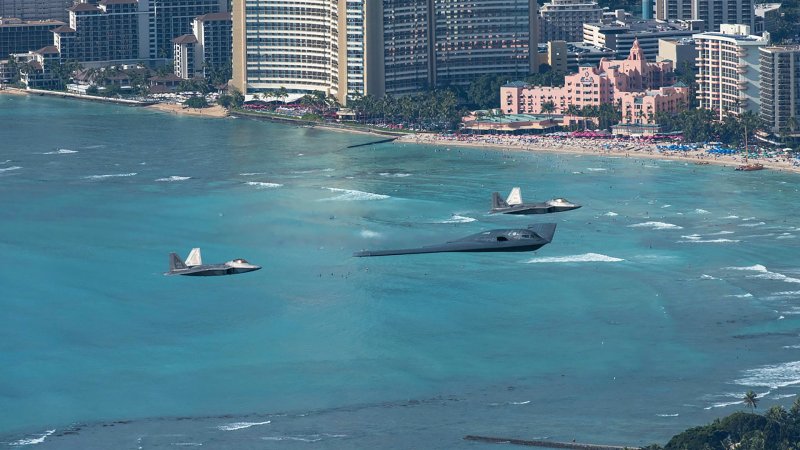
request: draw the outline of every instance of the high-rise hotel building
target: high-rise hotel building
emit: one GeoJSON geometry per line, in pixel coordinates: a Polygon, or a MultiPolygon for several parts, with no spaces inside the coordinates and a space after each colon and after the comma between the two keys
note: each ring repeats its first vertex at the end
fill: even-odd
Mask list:
{"type": "Polygon", "coordinates": [[[538,32],[535,0],[234,0],[233,5],[233,85],[246,94],[284,87],[291,92],[324,92],[344,103],[349,96],[364,94],[382,95],[411,93],[432,87],[467,83],[483,74],[507,74],[511,77],[526,75],[538,69],[535,62],[538,32]]]}
{"type": "Polygon", "coordinates": [[[770,131],[780,136],[800,136],[800,45],[792,46],[777,46],[761,47],[760,55],[761,119],[770,131]]]}
{"type": "Polygon", "coordinates": [[[698,53],[696,66],[698,70],[696,81],[699,88],[697,94],[701,108],[715,111],[718,119],[721,120],[729,114],[738,115],[748,111],[759,114],[760,101],[759,58],[759,49],[769,44],[769,33],[759,36],[750,35],[750,27],[746,25],[722,24],[719,32],[710,32],[693,35],[698,53]]]}
{"type": "Polygon", "coordinates": [[[540,17],[540,41],[545,42],[556,41],[579,42],[583,39],[583,24],[588,23],[599,23],[603,17],[603,11],[595,0],[552,0],[541,6],[539,13],[540,17]]]}

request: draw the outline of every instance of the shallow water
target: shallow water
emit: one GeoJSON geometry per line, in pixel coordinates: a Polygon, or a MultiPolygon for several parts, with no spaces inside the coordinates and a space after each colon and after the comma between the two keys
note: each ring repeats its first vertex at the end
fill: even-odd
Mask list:
{"type": "Polygon", "coordinates": [[[659,161],[389,144],[345,149],[376,138],[239,119],[214,120],[179,117],[138,109],[44,98],[0,96],[0,312],[0,443],[62,449],[211,447],[217,449],[313,446],[344,448],[475,448],[483,445],[461,440],[468,434],[638,445],[666,441],[673,433],[743,408],[738,399],[750,388],[763,395],[761,407],[791,403],[800,382],[800,280],[797,175],[772,172],[738,173],[729,168],[659,161]],[[516,227],[547,220],[559,223],[554,242],[534,253],[421,255],[383,258],[351,258],[352,251],[430,244],[492,228],[516,227]],[[163,277],[170,250],[183,255],[198,245],[208,263],[242,257],[265,268],[237,277],[163,277]],[[518,185],[528,201],[564,197],[585,207],[568,213],[528,217],[487,215],[492,190],[505,192],[518,185]]]}

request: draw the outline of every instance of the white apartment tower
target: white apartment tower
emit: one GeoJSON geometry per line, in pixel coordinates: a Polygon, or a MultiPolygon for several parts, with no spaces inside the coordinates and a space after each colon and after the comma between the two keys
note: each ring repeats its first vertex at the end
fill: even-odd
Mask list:
{"type": "Polygon", "coordinates": [[[753,0],[691,0],[692,20],[702,20],[706,25],[706,30],[711,31],[720,31],[721,24],[737,24],[748,25],[751,29],[755,29],[755,12],[753,0]]]}
{"type": "Polygon", "coordinates": [[[769,44],[769,33],[759,36],[750,35],[750,27],[745,25],[722,24],[719,32],[710,32],[693,35],[698,53],[697,62],[698,74],[696,79],[699,87],[697,94],[701,108],[715,111],[720,121],[729,114],[739,115],[747,111],[759,114],[760,96],[759,65],[759,49],[769,44]]]}
{"type": "Polygon", "coordinates": [[[552,0],[543,4],[539,10],[540,43],[558,40],[569,42],[580,42],[583,37],[583,23],[600,23],[604,12],[594,0],[552,0]]]}
{"type": "Polygon", "coordinates": [[[782,136],[800,136],[800,46],[779,46],[761,47],[760,55],[761,119],[772,133],[782,136]]]}

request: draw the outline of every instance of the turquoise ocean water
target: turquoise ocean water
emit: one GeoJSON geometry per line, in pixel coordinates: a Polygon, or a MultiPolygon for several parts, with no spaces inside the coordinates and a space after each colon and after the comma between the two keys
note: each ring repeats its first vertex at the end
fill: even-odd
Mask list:
{"type": "Polygon", "coordinates": [[[47,449],[150,449],[195,446],[218,449],[277,448],[491,448],[461,440],[468,434],[638,445],[665,441],[675,433],[743,408],[738,400],[748,388],[762,395],[761,407],[791,403],[800,383],[800,289],[798,176],[779,172],[737,173],[729,168],[650,160],[509,152],[393,144],[345,149],[376,138],[239,119],[214,120],[180,117],[138,109],[44,98],[0,96],[0,446],[47,449]],[[516,227],[545,220],[559,223],[554,242],[533,253],[423,255],[354,259],[352,251],[430,244],[492,228],[516,227]],[[170,250],[184,255],[194,246],[202,247],[204,260],[211,262],[241,257],[265,267],[260,271],[233,277],[163,277],[170,250]],[[530,201],[562,196],[586,206],[573,212],[531,217],[486,215],[492,190],[505,192],[518,185],[530,201]]]}

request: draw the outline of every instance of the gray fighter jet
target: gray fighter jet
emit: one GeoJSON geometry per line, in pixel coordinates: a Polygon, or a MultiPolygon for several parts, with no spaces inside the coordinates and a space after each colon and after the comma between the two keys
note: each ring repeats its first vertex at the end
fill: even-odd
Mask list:
{"type": "Polygon", "coordinates": [[[261,266],[251,264],[243,259],[236,259],[220,264],[203,264],[201,256],[200,248],[193,248],[185,261],[182,261],[176,253],[170,253],[169,258],[169,262],[170,270],[163,275],[211,276],[230,275],[244,273],[261,269],[261,266]]]}
{"type": "Polygon", "coordinates": [[[573,210],[582,207],[579,205],[573,204],[562,198],[556,198],[545,202],[525,204],[521,198],[520,187],[514,187],[506,200],[502,199],[497,191],[493,193],[491,214],[497,213],[527,215],[528,214],[543,214],[573,210]]]}
{"type": "Polygon", "coordinates": [[[536,250],[551,242],[556,228],[556,223],[531,224],[525,229],[501,229],[485,231],[442,244],[409,249],[366,251],[355,252],[352,256],[361,257],[397,255],[447,252],[516,252],[536,250]]]}

